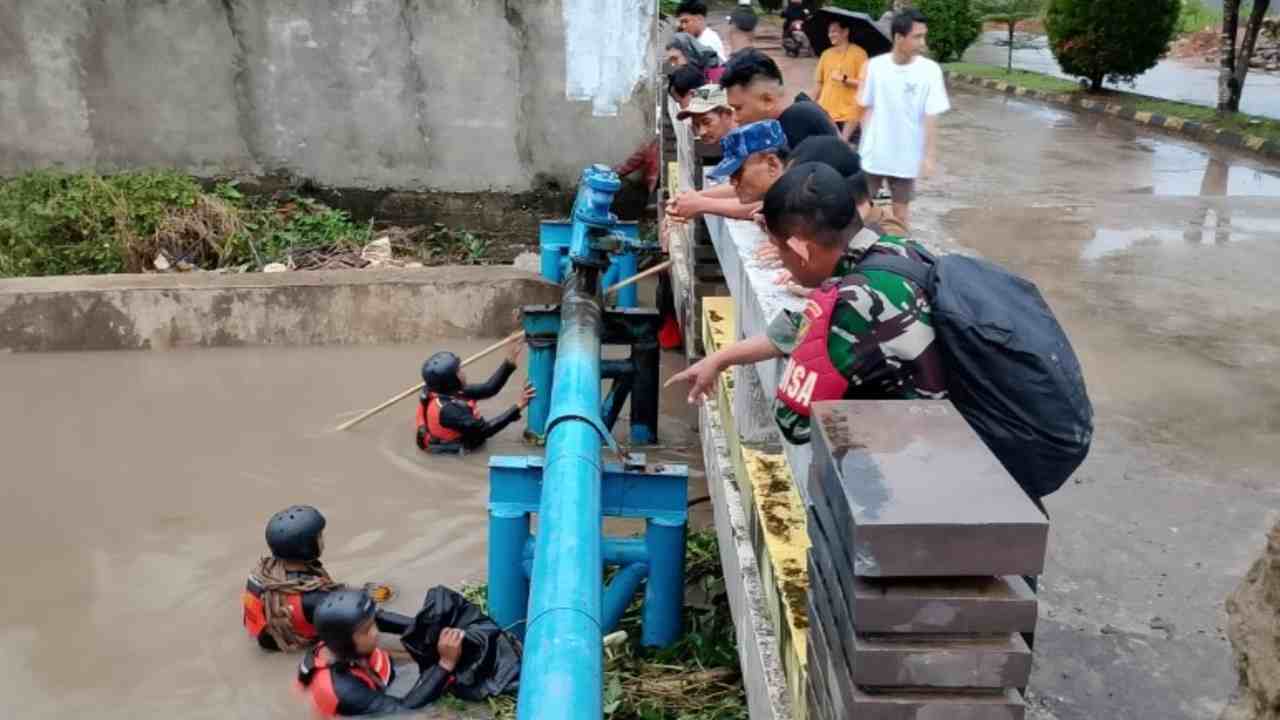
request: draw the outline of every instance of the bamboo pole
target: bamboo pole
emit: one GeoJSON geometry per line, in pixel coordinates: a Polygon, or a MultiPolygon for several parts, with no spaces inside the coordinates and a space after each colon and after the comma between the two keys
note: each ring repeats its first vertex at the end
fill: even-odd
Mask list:
{"type": "MultiPolygon", "coordinates": [[[[336,431],[346,431],[423,389],[424,383],[419,383],[401,392],[375,407],[338,426],[336,431]]],[[[461,363],[461,367],[465,367],[497,351],[524,336],[524,330],[518,330],[499,341],[464,359],[461,363]]],[[[667,269],[671,266],[672,261],[668,260],[605,289],[604,293],[607,295],[667,269]]]]}

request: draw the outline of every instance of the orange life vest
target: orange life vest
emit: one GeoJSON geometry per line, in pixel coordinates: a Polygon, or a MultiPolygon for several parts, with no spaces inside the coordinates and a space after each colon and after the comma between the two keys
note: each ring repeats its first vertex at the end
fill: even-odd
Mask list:
{"type": "MultiPolygon", "coordinates": [[[[332,659],[322,643],[315,646],[302,661],[295,686],[309,695],[313,707],[321,717],[338,717],[339,699],[333,681],[332,659]]],[[[373,672],[372,676],[363,666],[347,666],[346,671],[363,682],[371,689],[381,691],[392,681],[392,662],[386,650],[377,647],[369,658],[368,665],[373,672]]]]}
{"type": "MultiPolygon", "coordinates": [[[[426,438],[430,443],[439,444],[457,443],[462,437],[462,433],[446,427],[441,423],[440,416],[445,400],[456,401],[433,393],[429,393],[426,400],[419,403],[417,414],[417,427],[425,429],[426,438]]],[[[475,400],[460,401],[467,405],[473,416],[479,417],[478,408],[475,400]]]]}
{"type": "MultiPolygon", "coordinates": [[[[262,597],[263,588],[251,579],[242,593],[243,623],[250,636],[256,640],[265,630],[267,625],[266,610],[262,597]]],[[[305,638],[315,638],[317,634],[313,625],[306,619],[300,594],[292,593],[285,596],[290,609],[292,626],[298,635],[305,638]]]]}

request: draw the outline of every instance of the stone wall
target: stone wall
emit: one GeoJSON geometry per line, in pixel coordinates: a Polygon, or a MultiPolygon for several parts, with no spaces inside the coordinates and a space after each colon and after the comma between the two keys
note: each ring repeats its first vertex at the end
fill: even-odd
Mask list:
{"type": "Polygon", "coordinates": [[[620,161],[652,132],[654,102],[648,68],[655,67],[653,3],[642,0],[373,0],[93,0],[8,0],[0,4],[0,177],[48,166],[106,171],[169,165],[200,176],[285,174],[339,188],[523,192],[554,181],[568,186],[587,163],[620,161]]]}

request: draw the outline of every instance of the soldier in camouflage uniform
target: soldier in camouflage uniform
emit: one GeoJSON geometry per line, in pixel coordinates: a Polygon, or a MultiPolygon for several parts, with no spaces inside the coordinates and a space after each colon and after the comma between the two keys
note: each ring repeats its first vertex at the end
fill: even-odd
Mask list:
{"type": "MultiPolygon", "coordinates": [[[[847,184],[837,171],[819,162],[793,166],[764,196],[764,218],[768,233],[785,267],[802,286],[818,287],[800,315],[786,313],[774,320],[765,336],[746,339],[714,353],[673,378],[667,383],[689,382],[691,403],[707,396],[720,372],[731,366],[785,356],[789,358],[778,387],[776,419],[787,440],[797,444],[808,442],[811,403],[837,399],[900,399],[945,397],[945,377],[926,292],[909,280],[889,271],[854,272],[831,280],[862,224],[849,198],[847,184]],[[807,258],[789,248],[788,237],[805,245],[807,258]]],[[[866,254],[885,253],[913,254],[913,250],[903,240],[885,237],[866,250],[866,254]]]]}

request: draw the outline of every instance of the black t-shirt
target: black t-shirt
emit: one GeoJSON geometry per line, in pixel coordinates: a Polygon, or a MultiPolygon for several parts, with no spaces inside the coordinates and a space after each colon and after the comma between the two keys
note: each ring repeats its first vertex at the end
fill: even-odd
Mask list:
{"type": "Polygon", "coordinates": [[[798,99],[790,107],[779,116],[778,120],[786,136],[790,147],[795,148],[804,140],[811,136],[830,135],[839,135],[838,130],[826,111],[806,97],[805,101],[798,99]]]}

